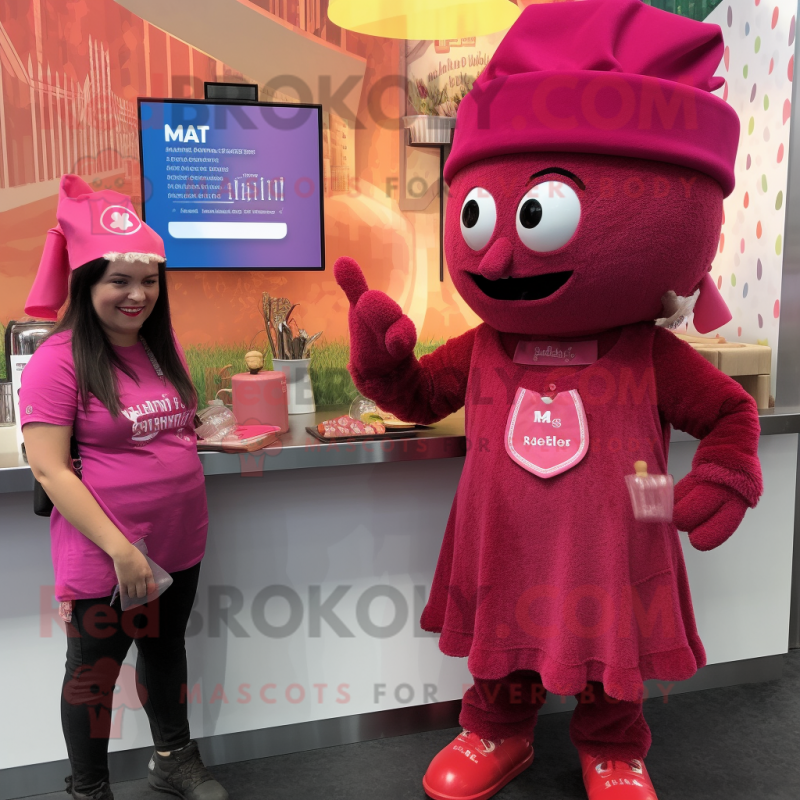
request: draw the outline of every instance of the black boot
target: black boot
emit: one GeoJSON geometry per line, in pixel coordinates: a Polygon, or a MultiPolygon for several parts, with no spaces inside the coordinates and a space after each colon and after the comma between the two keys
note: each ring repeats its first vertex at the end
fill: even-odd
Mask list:
{"type": "Polygon", "coordinates": [[[148,774],[148,783],[152,789],[173,794],[185,800],[228,800],[228,793],[213,777],[203,764],[196,742],[192,740],[185,747],[171,752],[166,758],[155,752],[149,763],[148,774]]]}
{"type": "Polygon", "coordinates": [[[73,800],[115,800],[109,784],[104,781],[99,788],[88,794],[77,791],[73,787],[73,777],[70,776],[65,779],[67,786],[65,791],[73,796],[73,800]]]}

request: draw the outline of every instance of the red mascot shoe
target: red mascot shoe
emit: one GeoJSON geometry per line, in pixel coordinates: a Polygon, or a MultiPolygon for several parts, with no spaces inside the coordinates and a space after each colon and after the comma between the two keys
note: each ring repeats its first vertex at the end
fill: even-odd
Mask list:
{"type": "Polygon", "coordinates": [[[641,760],[624,761],[620,760],[607,760],[602,757],[594,757],[579,753],[585,786],[589,800],[657,800],[656,794],[644,764],[641,760]]]}
{"type": "Polygon", "coordinates": [[[473,732],[463,731],[457,738],[434,757],[423,779],[423,789],[434,800],[485,800],[493,795],[531,764],[533,760],[533,751],[530,741],[520,735],[495,742],[482,739],[473,732]]]}

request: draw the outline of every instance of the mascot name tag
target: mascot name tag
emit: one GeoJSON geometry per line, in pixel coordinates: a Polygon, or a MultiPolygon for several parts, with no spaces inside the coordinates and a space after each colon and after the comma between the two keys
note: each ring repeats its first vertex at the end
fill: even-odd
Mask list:
{"type": "Polygon", "coordinates": [[[515,363],[531,365],[543,365],[562,366],[594,364],[598,359],[598,343],[596,339],[591,341],[561,342],[521,341],[517,345],[513,359],[515,363]]]}
{"type": "Polygon", "coordinates": [[[587,453],[589,440],[587,419],[579,393],[575,390],[561,393],[552,398],[524,388],[518,388],[508,418],[505,435],[505,447],[510,457],[526,470],[542,478],[550,478],[562,473],[578,464],[587,453]]]}

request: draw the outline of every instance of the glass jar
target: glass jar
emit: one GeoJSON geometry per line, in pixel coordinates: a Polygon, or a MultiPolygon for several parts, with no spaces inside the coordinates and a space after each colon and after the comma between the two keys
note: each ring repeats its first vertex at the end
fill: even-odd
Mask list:
{"type": "Polygon", "coordinates": [[[352,402],[348,414],[351,418],[362,421],[365,414],[374,414],[378,413],[378,407],[373,401],[359,395],[352,402]]]}

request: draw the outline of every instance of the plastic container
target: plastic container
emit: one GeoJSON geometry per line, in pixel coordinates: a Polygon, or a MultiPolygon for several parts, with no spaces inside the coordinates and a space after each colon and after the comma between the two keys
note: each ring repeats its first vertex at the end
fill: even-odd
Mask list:
{"type": "Polygon", "coordinates": [[[638,461],[634,463],[635,474],[624,476],[631,499],[635,519],[646,522],[672,522],[674,496],[673,487],[673,479],[671,475],[662,475],[648,474],[646,461],[638,461]]]}
{"type": "Polygon", "coordinates": [[[120,593],[119,585],[115,586],[110,602],[113,606],[115,598],[119,595],[121,608],[123,612],[130,608],[141,605],[156,599],[173,584],[173,579],[165,570],[153,562],[147,555],[147,547],[143,538],[132,543],[145,557],[152,572],[156,588],[143,597],[130,597],[127,593],[120,593]]]}
{"type": "Polygon", "coordinates": [[[402,117],[405,127],[410,129],[411,143],[447,144],[451,142],[452,132],[455,126],[456,118],[452,117],[425,115],[413,115],[402,117]]]}
{"type": "Polygon", "coordinates": [[[202,423],[195,431],[199,439],[212,442],[222,441],[224,437],[235,432],[238,423],[235,414],[225,406],[221,398],[210,401],[207,408],[197,414],[202,423]]]}

